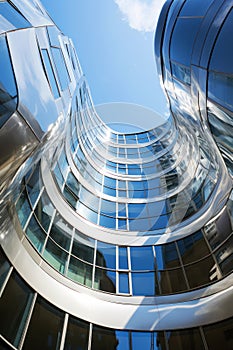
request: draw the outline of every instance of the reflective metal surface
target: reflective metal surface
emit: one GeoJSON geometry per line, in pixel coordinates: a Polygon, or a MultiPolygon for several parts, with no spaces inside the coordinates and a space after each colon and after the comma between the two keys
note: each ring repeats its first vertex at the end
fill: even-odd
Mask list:
{"type": "MultiPolygon", "coordinates": [[[[5,72],[0,74],[1,91],[0,168],[0,241],[2,249],[0,253],[0,312],[7,315],[5,322],[0,324],[0,347],[7,343],[13,349],[118,349],[180,349],[191,349],[190,338],[195,339],[195,349],[217,349],[219,342],[212,343],[213,334],[219,334],[223,344],[231,349],[223,329],[231,333],[231,319],[233,255],[232,217],[233,207],[231,168],[232,146],[230,128],[232,121],[228,100],[221,104],[216,92],[222,86],[214,67],[216,63],[214,51],[209,72],[197,61],[206,55],[208,43],[201,50],[195,36],[200,37],[216,10],[221,9],[230,22],[231,14],[228,5],[214,1],[168,1],[162,10],[156,36],[156,57],[162,82],[170,102],[171,116],[161,119],[153,129],[129,134],[116,132],[104,124],[96,112],[86,80],[83,74],[71,40],[63,35],[48,16],[39,1],[0,2],[0,28],[4,34],[0,38],[0,46],[5,72]],[[11,17],[1,7],[13,5],[11,17]],[[178,40],[186,27],[184,41],[178,40]],[[209,91],[204,90],[208,79],[209,91]],[[192,48],[196,45],[198,50],[194,53],[192,48]]],[[[221,34],[215,33],[216,44],[215,51],[221,43],[221,34]]],[[[222,68],[229,66],[227,60],[222,68]]]]}

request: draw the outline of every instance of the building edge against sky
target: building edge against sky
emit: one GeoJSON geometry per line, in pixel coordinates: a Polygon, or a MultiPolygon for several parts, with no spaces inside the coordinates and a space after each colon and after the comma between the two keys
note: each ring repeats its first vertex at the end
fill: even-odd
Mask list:
{"type": "Polygon", "coordinates": [[[218,62],[219,49],[224,47],[231,22],[232,1],[166,1],[158,25],[155,44],[156,57],[164,86],[170,102],[171,116],[154,129],[134,134],[115,133],[101,121],[95,111],[88,86],[80,66],[71,40],[59,31],[38,1],[0,1],[0,29],[1,171],[1,208],[0,305],[1,314],[0,327],[0,349],[7,349],[164,349],[207,349],[232,348],[232,274],[232,222],[231,135],[229,131],[232,124],[230,90],[231,69],[229,62],[218,62]],[[192,48],[199,45],[199,51],[192,48]]]}

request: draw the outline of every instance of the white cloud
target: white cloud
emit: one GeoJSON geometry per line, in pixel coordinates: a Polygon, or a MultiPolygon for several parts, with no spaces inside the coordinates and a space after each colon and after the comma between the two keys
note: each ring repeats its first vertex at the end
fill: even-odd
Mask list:
{"type": "Polygon", "coordinates": [[[155,30],[159,15],[163,4],[164,4],[165,0],[115,0],[115,2],[118,6],[123,15],[123,19],[127,21],[130,27],[136,30],[146,32],[150,32],[155,30]]]}

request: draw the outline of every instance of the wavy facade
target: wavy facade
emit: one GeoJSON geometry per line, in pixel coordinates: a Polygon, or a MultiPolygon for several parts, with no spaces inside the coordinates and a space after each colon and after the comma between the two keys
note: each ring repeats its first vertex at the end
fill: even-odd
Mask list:
{"type": "MultiPolygon", "coordinates": [[[[197,108],[191,92],[202,85],[196,80],[189,81],[189,93],[186,86],[174,73],[172,59],[167,53],[173,41],[173,27],[178,21],[181,8],[209,10],[216,2],[195,5],[197,1],[168,1],[162,10],[156,36],[156,52],[161,74],[170,103],[171,115],[152,130],[129,134],[117,133],[104,124],[95,111],[86,79],[83,75],[72,41],[61,33],[38,1],[0,1],[0,40],[1,158],[1,189],[0,314],[0,349],[75,349],[96,350],[209,349],[232,349],[232,282],[232,214],[233,206],[231,169],[226,167],[224,160],[230,165],[230,150],[219,141],[212,127],[210,115],[204,120],[202,107],[197,108]],[[179,79],[180,96],[174,87],[179,79]]],[[[188,75],[188,69],[178,69],[188,75]]]]}

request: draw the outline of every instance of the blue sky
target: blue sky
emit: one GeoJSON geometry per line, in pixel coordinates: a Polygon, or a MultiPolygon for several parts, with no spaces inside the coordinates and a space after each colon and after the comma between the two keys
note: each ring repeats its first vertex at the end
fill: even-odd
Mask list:
{"type": "MultiPolygon", "coordinates": [[[[160,9],[165,0],[62,0],[41,0],[50,15],[61,30],[73,40],[83,71],[87,78],[95,105],[114,102],[124,102],[138,104],[156,111],[163,115],[167,109],[165,99],[158,80],[154,57],[154,30],[160,9]]],[[[123,119],[126,123],[132,121],[123,119]]]]}

